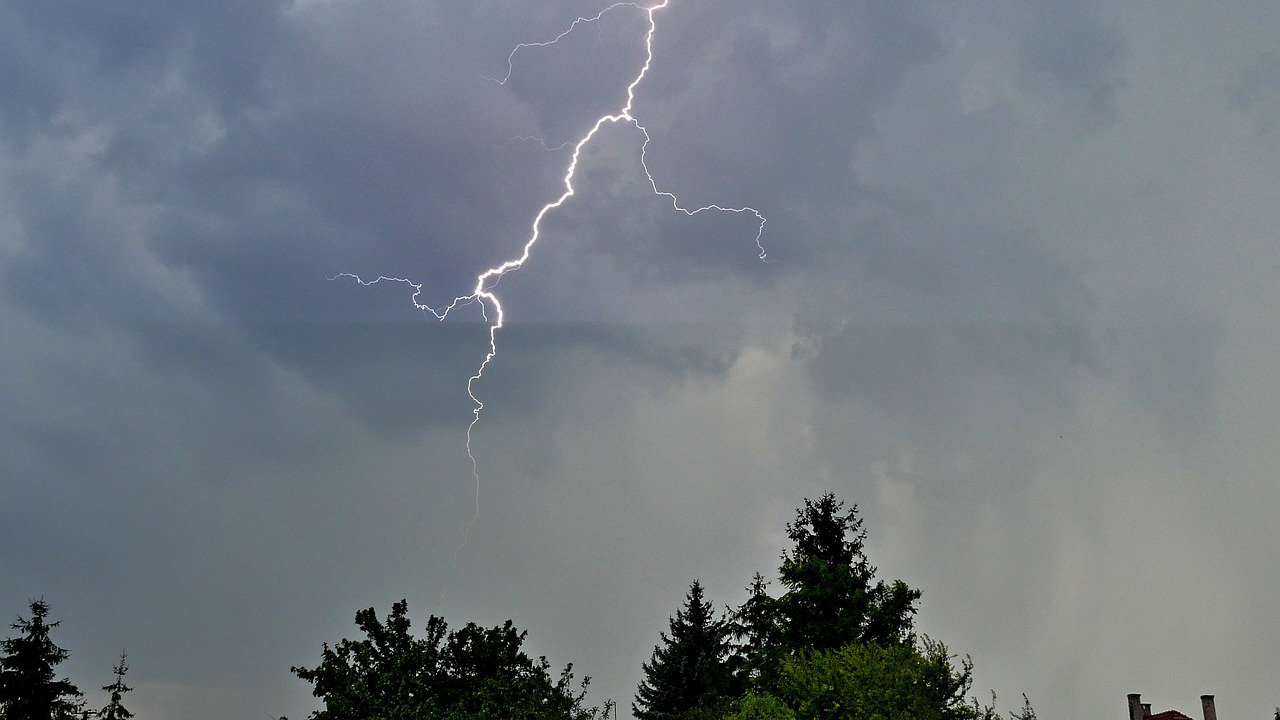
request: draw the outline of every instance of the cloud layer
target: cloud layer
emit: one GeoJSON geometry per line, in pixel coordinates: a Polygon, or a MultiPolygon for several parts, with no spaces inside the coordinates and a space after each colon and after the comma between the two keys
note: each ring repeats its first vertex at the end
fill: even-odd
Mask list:
{"type": "Polygon", "coordinates": [[[1194,715],[1198,694],[1215,693],[1224,715],[1264,717],[1277,703],[1266,668],[1278,640],[1270,604],[1280,573],[1275,526],[1280,335],[1274,224],[1280,83],[1274,46],[1280,14],[1269,2],[1207,8],[1112,6],[1081,0],[950,7],[903,1],[793,7],[751,0],[676,0],[658,13],[653,62],[633,109],[652,137],[645,158],[660,185],[691,205],[753,206],[768,217],[760,263],[752,218],[721,212],[688,219],[652,192],[639,161],[643,136],[627,125],[607,126],[583,153],[574,198],[546,220],[536,255],[498,288],[509,311],[499,358],[476,388],[487,407],[474,436],[481,515],[463,440],[472,409],[464,388],[487,345],[478,307],[440,324],[413,309],[407,284],[362,287],[335,274],[409,277],[435,305],[469,292],[479,271],[519,251],[539,207],[560,194],[570,141],[620,103],[643,58],[644,12],[621,5],[553,46],[512,48],[551,39],[604,3],[245,2],[94,4],[17,0],[0,9],[0,398],[0,601],[13,614],[38,595],[51,602],[73,678],[87,689],[106,684],[116,652],[128,650],[140,717],[304,716],[313,702],[287,667],[315,662],[321,642],[349,635],[354,611],[407,597],[419,622],[434,610],[453,622],[517,620],[536,650],[594,676],[592,698],[629,700],[644,660],[694,577],[718,603],[736,604],[753,571],[773,572],[794,506],[828,489],[861,506],[880,573],[923,589],[921,628],[975,659],[979,689],[995,688],[1007,709],[1025,691],[1043,717],[1121,716],[1126,692],[1194,715]]]}

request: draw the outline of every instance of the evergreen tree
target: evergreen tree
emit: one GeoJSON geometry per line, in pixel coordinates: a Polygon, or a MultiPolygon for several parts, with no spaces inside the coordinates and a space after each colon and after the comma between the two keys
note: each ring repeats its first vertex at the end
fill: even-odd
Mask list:
{"type": "Polygon", "coordinates": [[[908,642],[912,639],[912,620],[920,593],[899,580],[887,585],[883,581],[873,582],[876,568],[869,563],[862,547],[866,536],[855,505],[843,513],[844,505],[828,492],[815,502],[806,499],[794,522],[787,525],[787,533],[795,547],[784,555],[778,574],[786,591],[775,603],[783,644],[790,650],[839,648],[853,642],[868,642],[886,645],[908,642]]]}
{"type": "MultiPolygon", "coordinates": [[[[711,714],[642,714],[633,706],[641,720],[678,717],[682,720],[830,720],[834,718],[876,718],[880,720],[999,720],[993,704],[986,707],[970,697],[973,667],[966,657],[957,667],[943,645],[915,635],[912,622],[920,592],[899,581],[888,583],[875,580],[876,568],[869,563],[864,550],[865,533],[855,505],[848,509],[830,493],[814,501],[806,500],[786,529],[793,546],[783,554],[779,573],[783,591],[777,599],[768,594],[766,581],[758,572],[748,587],[748,599],[731,614],[730,632],[735,640],[730,663],[740,695],[714,706],[711,714]]],[[[1035,714],[1024,697],[1023,713],[1009,715],[1014,720],[1034,720],[1035,714]]],[[[644,667],[653,687],[658,674],[648,665],[644,667]]],[[[667,660],[657,649],[651,666],[667,660]]]]}
{"type": "Polygon", "coordinates": [[[126,654],[122,651],[119,661],[113,668],[115,675],[115,682],[101,688],[105,691],[110,693],[110,700],[108,705],[98,713],[99,720],[128,720],[134,714],[122,705],[121,700],[124,693],[129,692],[132,688],[124,684],[123,679],[128,670],[126,662],[126,654]]]}
{"type": "Polygon", "coordinates": [[[705,600],[700,582],[696,580],[691,585],[684,605],[669,622],[670,634],[661,633],[661,644],[655,647],[650,661],[643,664],[644,678],[639,686],[632,710],[638,720],[666,720],[679,717],[696,708],[709,708],[737,694],[728,660],[730,651],[730,626],[727,620],[716,617],[710,602],[705,600]]]}
{"type": "Polygon", "coordinates": [[[734,674],[747,686],[756,681],[764,668],[770,664],[772,650],[778,648],[780,631],[777,621],[776,601],[767,594],[768,583],[758,571],[747,588],[748,598],[742,605],[731,613],[730,631],[734,639],[730,664],[734,674]]]}
{"type": "Polygon", "coordinates": [[[49,635],[51,629],[58,626],[59,622],[45,622],[50,606],[43,599],[30,602],[31,619],[20,618],[10,626],[19,632],[19,636],[0,641],[0,716],[5,720],[60,720],[72,718],[83,711],[82,693],[67,679],[55,679],[55,667],[69,657],[69,652],[53,643],[49,635]]]}

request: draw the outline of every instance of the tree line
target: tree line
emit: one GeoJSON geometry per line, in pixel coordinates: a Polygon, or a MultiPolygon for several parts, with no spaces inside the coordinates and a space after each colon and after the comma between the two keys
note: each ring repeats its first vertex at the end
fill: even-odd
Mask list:
{"type": "MultiPolygon", "coordinates": [[[[921,593],[900,580],[881,581],[864,551],[865,532],[856,510],[829,494],[805,502],[785,529],[792,546],[783,552],[777,574],[778,593],[770,594],[770,582],[759,572],[751,579],[743,605],[718,611],[695,579],[646,663],[630,710],[640,720],[999,720],[994,706],[972,698],[972,665],[967,657],[957,660],[941,642],[916,634],[913,623],[921,593]]],[[[471,623],[452,630],[442,617],[430,615],[420,635],[414,635],[406,601],[400,600],[382,620],[372,607],[356,612],[355,622],[364,638],[323,644],[319,665],[293,667],[290,671],[309,685],[324,707],[309,714],[309,720],[607,720],[618,717],[616,703],[586,704],[588,677],[576,682],[572,664],[555,673],[545,657],[532,658],[521,648],[527,635],[508,622],[490,628],[471,623]]],[[[90,711],[77,687],[54,670],[69,655],[49,638],[48,604],[40,600],[30,603],[31,616],[11,625],[19,634],[0,643],[0,720],[128,720],[133,714],[124,707],[126,656],[115,665],[108,706],[90,711]]],[[[1022,710],[1009,715],[1014,720],[1036,720],[1026,696],[1022,710]]]]}
{"type": "MultiPolygon", "coordinates": [[[[744,604],[718,612],[695,579],[643,670],[631,710],[638,720],[998,720],[994,707],[971,698],[972,665],[967,657],[957,663],[944,644],[915,633],[912,625],[921,593],[902,581],[880,582],[864,551],[865,532],[856,509],[827,494],[815,501],[806,500],[786,528],[792,547],[783,553],[777,577],[781,592],[775,596],[760,572],[751,580],[744,604]]],[[[441,617],[429,616],[423,638],[414,637],[403,599],[380,621],[371,607],[356,613],[356,623],[366,638],[323,645],[319,666],[291,668],[324,703],[308,720],[492,720],[605,720],[618,714],[614,702],[587,707],[584,694],[590,678],[574,683],[571,665],[554,676],[545,658],[532,659],[520,647],[525,635],[510,624],[485,629],[473,624],[451,632],[441,617]]],[[[1035,720],[1034,711],[1024,697],[1022,712],[1009,713],[1014,720],[1035,720]]]]}
{"type": "Polygon", "coordinates": [[[784,720],[840,718],[872,718],[888,720],[997,720],[995,709],[970,697],[973,667],[966,657],[957,667],[944,644],[915,634],[912,624],[921,593],[900,580],[878,581],[864,550],[865,533],[855,505],[847,508],[829,493],[816,501],[806,500],[786,530],[793,547],[783,553],[778,575],[781,593],[771,596],[766,579],[758,572],[747,587],[748,598],[741,606],[717,613],[696,579],[647,663],[631,709],[638,720],[784,720]]]}
{"type": "Polygon", "coordinates": [[[132,689],[124,683],[124,676],[128,672],[127,657],[123,651],[113,669],[115,681],[101,688],[111,697],[106,706],[96,710],[88,708],[82,692],[67,678],[57,678],[56,667],[69,657],[69,652],[55,644],[49,633],[61,623],[47,621],[50,606],[42,599],[30,601],[30,618],[19,617],[10,627],[19,634],[0,642],[0,720],[127,720],[134,715],[123,705],[123,696],[132,689]]]}

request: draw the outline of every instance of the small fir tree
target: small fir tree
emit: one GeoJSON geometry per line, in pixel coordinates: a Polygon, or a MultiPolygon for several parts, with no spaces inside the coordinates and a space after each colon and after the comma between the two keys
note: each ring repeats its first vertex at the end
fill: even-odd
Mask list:
{"type": "Polygon", "coordinates": [[[126,654],[122,651],[118,663],[112,668],[115,675],[115,680],[112,684],[102,687],[103,690],[110,693],[110,702],[98,714],[99,720],[127,720],[132,717],[133,713],[124,707],[121,701],[124,694],[133,689],[123,683],[123,678],[129,669],[126,663],[126,654]]]}
{"type": "Polygon", "coordinates": [[[20,618],[10,626],[20,634],[0,642],[0,716],[6,720],[61,720],[75,717],[83,712],[82,692],[66,678],[56,679],[55,667],[69,657],[69,652],[55,644],[50,637],[50,630],[58,626],[60,622],[45,622],[49,609],[48,603],[41,599],[30,602],[31,619],[20,618]]]}
{"type": "Polygon", "coordinates": [[[760,673],[771,664],[773,652],[778,646],[780,631],[777,621],[776,601],[767,594],[768,583],[758,571],[747,588],[748,598],[740,607],[730,612],[730,630],[734,640],[730,662],[733,672],[745,686],[750,687],[760,678],[760,673]]]}
{"type": "Polygon", "coordinates": [[[661,633],[661,644],[655,647],[651,659],[642,666],[644,676],[632,705],[633,712],[638,720],[667,720],[680,717],[697,708],[711,708],[737,694],[729,663],[731,627],[728,621],[715,615],[711,602],[704,599],[703,588],[696,579],[691,586],[684,605],[669,622],[670,634],[661,633]]]}

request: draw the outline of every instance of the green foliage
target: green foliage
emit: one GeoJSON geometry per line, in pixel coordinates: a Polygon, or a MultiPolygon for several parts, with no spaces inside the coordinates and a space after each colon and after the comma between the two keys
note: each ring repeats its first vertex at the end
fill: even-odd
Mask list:
{"type": "Polygon", "coordinates": [[[971,682],[971,666],[966,658],[958,669],[952,665],[944,645],[925,638],[921,643],[886,645],[854,643],[838,649],[805,651],[783,660],[775,693],[791,709],[799,720],[842,718],[886,720],[998,720],[994,708],[980,706],[968,698],[971,682]]]}
{"type": "Polygon", "coordinates": [[[311,714],[311,720],[584,720],[598,716],[598,708],[582,708],[587,680],[582,682],[580,691],[573,691],[571,666],[567,666],[554,681],[545,658],[532,659],[520,649],[526,633],[516,631],[510,621],[490,629],[471,624],[451,633],[443,619],[432,615],[427,622],[425,638],[413,638],[405,600],[395,603],[385,622],[379,621],[372,607],[358,612],[355,621],[367,638],[356,641],[344,639],[332,648],[324,643],[321,664],[315,668],[293,667],[292,672],[313,685],[313,695],[324,700],[325,708],[311,714]]]}
{"type": "Polygon", "coordinates": [[[670,635],[661,632],[661,644],[655,647],[650,661],[643,664],[644,676],[632,706],[633,712],[639,720],[665,720],[673,717],[688,720],[713,720],[719,717],[716,707],[719,702],[736,694],[733,676],[728,663],[730,627],[727,621],[716,616],[710,602],[705,600],[700,582],[696,580],[691,585],[684,605],[669,622],[670,635]]]}
{"type": "Polygon", "coordinates": [[[50,637],[50,629],[59,626],[58,622],[46,623],[49,605],[43,599],[30,602],[31,619],[20,618],[10,626],[20,634],[0,642],[0,717],[4,720],[58,720],[75,717],[83,711],[82,693],[67,678],[56,679],[55,667],[69,657],[69,652],[55,644],[50,637]]]}
{"type": "MultiPolygon", "coordinates": [[[[794,546],[783,554],[779,573],[782,595],[771,597],[764,577],[757,572],[748,588],[749,598],[726,618],[716,613],[696,580],[647,663],[631,709],[639,720],[996,720],[995,709],[971,699],[972,665],[966,657],[956,665],[944,645],[913,633],[913,619],[920,593],[900,581],[880,582],[864,551],[865,532],[856,511],[827,494],[815,502],[807,499],[786,531],[794,546]]],[[[520,649],[526,633],[516,631],[510,622],[488,629],[471,624],[451,633],[441,618],[430,616],[422,639],[413,637],[403,599],[382,622],[371,608],[357,612],[356,623],[367,638],[323,645],[322,662],[315,668],[292,668],[325,704],[310,720],[606,720],[612,708],[582,708],[585,690],[574,690],[569,666],[554,680],[544,657],[535,661],[520,649]]],[[[1010,713],[1011,720],[1036,720],[1026,696],[1021,713],[1010,713]]]]}
{"type": "Polygon", "coordinates": [[[795,720],[797,716],[783,700],[771,694],[753,694],[746,695],[740,702],[737,711],[732,714],[725,716],[725,720],[795,720]]]}
{"type": "Polygon", "coordinates": [[[876,568],[869,563],[864,551],[865,532],[855,504],[847,510],[830,492],[815,502],[807,499],[786,531],[794,546],[783,554],[778,574],[784,591],[777,599],[768,595],[765,579],[757,573],[748,589],[749,599],[732,614],[732,632],[737,641],[731,663],[741,682],[750,687],[767,688],[776,679],[780,660],[802,651],[837,649],[856,642],[886,645],[913,643],[912,623],[920,593],[899,580],[888,584],[875,579],[876,568]]]}
{"type": "Polygon", "coordinates": [[[787,532],[795,547],[784,556],[778,575],[786,591],[776,602],[783,645],[792,649],[806,648],[825,649],[839,648],[853,642],[892,644],[910,641],[915,604],[921,593],[899,580],[889,584],[874,581],[876,568],[869,563],[862,547],[866,536],[855,505],[843,513],[843,504],[828,492],[816,502],[806,499],[794,522],[787,525],[787,532]]]}
{"type": "Polygon", "coordinates": [[[967,659],[955,668],[943,645],[914,635],[913,619],[920,593],[899,580],[889,583],[875,580],[876,570],[864,552],[865,533],[855,505],[848,509],[830,493],[814,501],[806,500],[786,529],[793,546],[783,554],[779,572],[782,595],[770,597],[765,580],[758,572],[748,588],[749,597],[732,615],[731,629],[736,642],[731,664],[742,685],[752,691],[721,716],[724,720],[848,718],[878,720],[996,720],[995,710],[970,699],[971,666],[967,659]]]}

